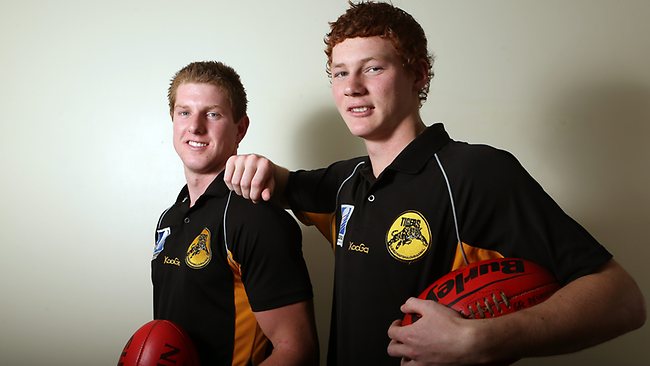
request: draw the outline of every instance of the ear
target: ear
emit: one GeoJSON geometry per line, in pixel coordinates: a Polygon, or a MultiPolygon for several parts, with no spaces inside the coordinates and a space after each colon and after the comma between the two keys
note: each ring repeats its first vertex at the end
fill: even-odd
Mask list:
{"type": "Polygon", "coordinates": [[[415,71],[415,76],[414,85],[415,89],[419,92],[430,80],[428,65],[426,61],[421,60],[416,64],[415,71]]]}
{"type": "Polygon", "coordinates": [[[239,144],[246,134],[247,130],[249,126],[249,118],[246,114],[238,121],[237,126],[237,144],[239,144]]]}

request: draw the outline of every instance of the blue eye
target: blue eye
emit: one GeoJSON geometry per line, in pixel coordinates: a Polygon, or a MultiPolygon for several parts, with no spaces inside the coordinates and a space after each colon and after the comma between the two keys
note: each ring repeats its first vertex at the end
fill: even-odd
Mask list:
{"type": "Polygon", "coordinates": [[[374,66],[372,67],[368,67],[366,70],[366,71],[371,73],[375,73],[379,72],[383,70],[383,68],[378,66],[374,66]]]}

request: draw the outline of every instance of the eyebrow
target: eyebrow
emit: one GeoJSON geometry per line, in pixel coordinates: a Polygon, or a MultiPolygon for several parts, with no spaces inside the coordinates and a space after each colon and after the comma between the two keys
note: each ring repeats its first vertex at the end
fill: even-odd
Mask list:
{"type": "MultiPolygon", "coordinates": [[[[373,57],[368,57],[360,60],[359,62],[362,64],[364,64],[370,61],[374,61],[379,59],[379,58],[372,56],[373,57]]],[[[332,65],[331,68],[336,68],[345,66],[345,63],[338,63],[332,65]]]]}
{"type": "MultiPolygon", "coordinates": [[[[210,105],[205,108],[206,109],[210,110],[211,109],[223,109],[223,107],[217,104],[213,104],[215,105],[210,105]]],[[[187,109],[191,108],[187,105],[183,105],[178,104],[174,105],[174,109],[178,109],[176,108],[183,109],[187,109]]]]}

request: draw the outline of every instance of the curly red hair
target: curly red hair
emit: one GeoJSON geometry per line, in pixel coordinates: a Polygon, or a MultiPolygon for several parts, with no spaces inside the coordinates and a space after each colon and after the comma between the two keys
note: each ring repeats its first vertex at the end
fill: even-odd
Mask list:
{"type": "Polygon", "coordinates": [[[378,36],[390,40],[403,62],[404,67],[409,71],[417,74],[423,62],[426,63],[428,80],[425,86],[420,90],[419,95],[421,103],[427,100],[430,85],[430,81],[433,77],[433,58],[429,53],[427,47],[427,39],[424,31],[420,24],[409,14],[403,10],[387,3],[367,1],[355,4],[349,1],[350,8],[334,22],[330,22],[330,31],[324,38],[326,46],[325,53],[328,57],[326,72],[331,77],[332,50],[338,44],[349,38],[378,36]]]}

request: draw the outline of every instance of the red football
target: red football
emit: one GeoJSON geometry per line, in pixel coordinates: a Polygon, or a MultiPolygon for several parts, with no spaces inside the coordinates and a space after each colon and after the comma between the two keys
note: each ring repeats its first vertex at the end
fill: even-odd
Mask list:
{"type": "MultiPolygon", "coordinates": [[[[505,315],[541,303],[553,294],[560,286],[554,275],[546,269],[532,262],[517,258],[501,258],[476,262],[447,274],[437,280],[422,292],[417,298],[436,301],[458,311],[466,318],[490,318],[505,315]]],[[[402,321],[402,325],[408,325],[417,320],[417,314],[407,314],[402,321]]]]}
{"type": "Polygon", "coordinates": [[[127,342],[121,354],[118,362],[118,366],[142,366],[173,365],[200,366],[199,358],[195,348],[188,334],[177,325],[170,321],[166,320],[152,320],[141,327],[135,332],[127,342]]]}

